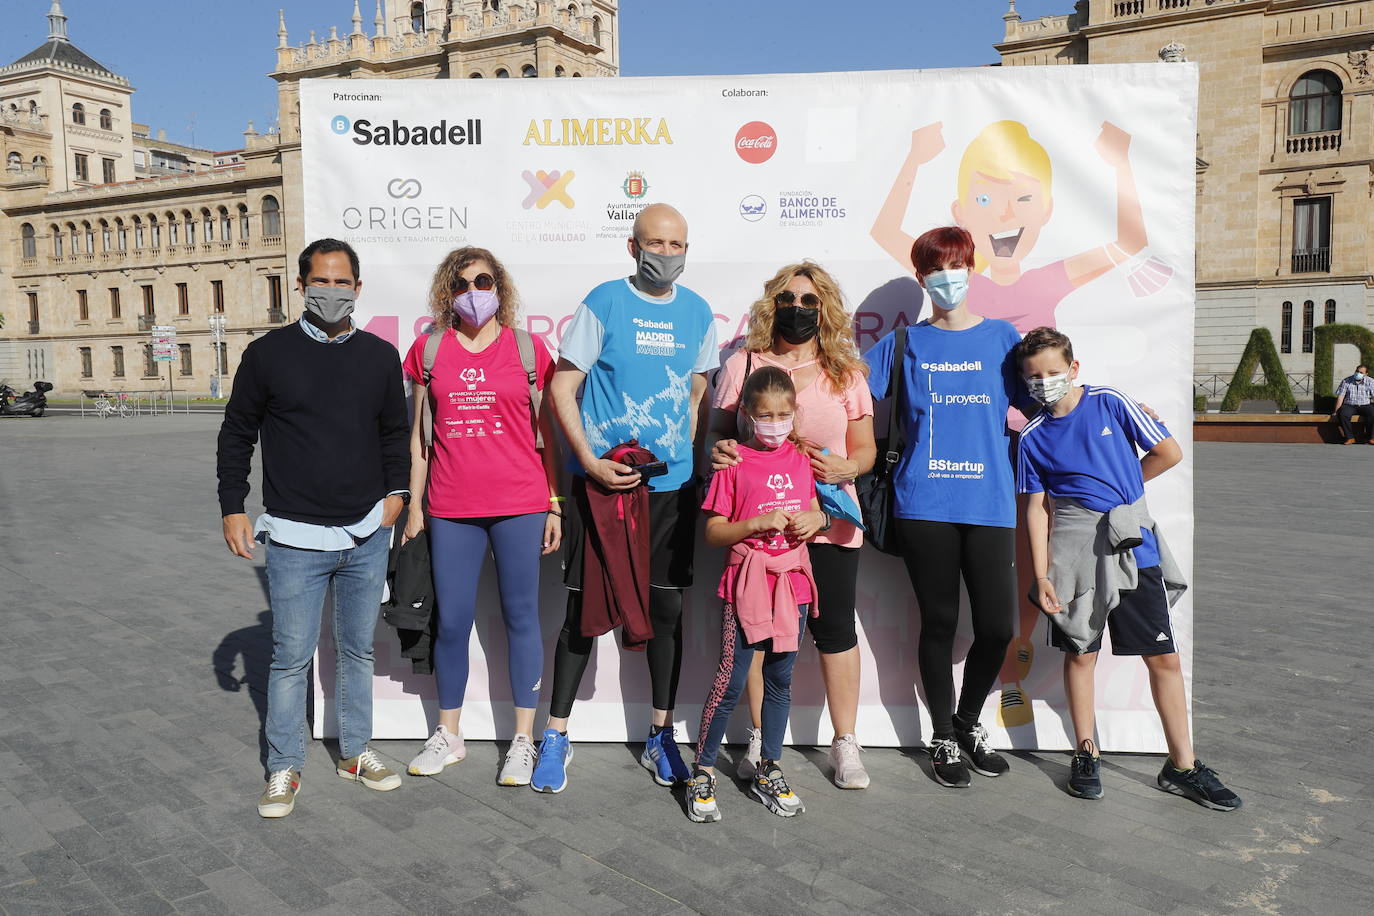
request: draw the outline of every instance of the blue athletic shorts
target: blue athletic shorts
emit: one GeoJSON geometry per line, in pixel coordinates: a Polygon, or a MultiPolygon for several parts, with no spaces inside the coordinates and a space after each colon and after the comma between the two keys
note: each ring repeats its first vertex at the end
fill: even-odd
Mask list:
{"type": "MultiPolygon", "coordinates": [[[[1171,623],[1169,604],[1160,566],[1140,568],[1137,588],[1121,593],[1119,605],[1109,614],[1107,621],[1113,656],[1145,656],[1169,654],[1177,651],[1171,623]]],[[[1058,627],[1050,625],[1050,645],[1063,651],[1075,651],[1062,636],[1058,627]]],[[[1100,636],[1083,654],[1097,652],[1102,648],[1100,636]]]]}

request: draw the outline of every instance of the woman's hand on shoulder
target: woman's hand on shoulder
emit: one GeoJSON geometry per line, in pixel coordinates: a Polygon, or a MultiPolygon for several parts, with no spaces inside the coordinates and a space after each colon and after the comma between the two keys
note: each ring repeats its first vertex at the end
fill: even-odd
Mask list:
{"type": "Polygon", "coordinates": [[[711,462],[712,470],[722,470],[739,464],[740,460],[737,448],[737,439],[720,439],[714,444],[711,455],[711,462]]]}
{"type": "Polygon", "coordinates": [[[832,484],[842,483],[853,479],[856,475],[857,466],[855,461],[833,454],[822,454],[819,448],[812,446],[807,448],[807,452],[810,457],[810,465],[816,480],[821,483],[832,484]]]}

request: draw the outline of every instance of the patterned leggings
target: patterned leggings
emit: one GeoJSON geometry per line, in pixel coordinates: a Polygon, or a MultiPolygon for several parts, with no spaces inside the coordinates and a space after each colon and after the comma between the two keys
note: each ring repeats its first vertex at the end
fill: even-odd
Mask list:
{"type": "MultiPolygon", "coordinates": [[[[732,604],[727,602],[723,605],[721,654],[718,670],[704,707],[697,745],[696,766],[713,767],[731,715],[747,680],[755,651],[766,651],[763,668],[764,692],[761,725],[762,757],[775,761],[780,755],[790,709],[790,683],[796,652],[775,652],[768,648],[769,640],[748,644],[732,604]]],[[[810,605],[801,605],[799,627],[804,628],[810,605]]]]}

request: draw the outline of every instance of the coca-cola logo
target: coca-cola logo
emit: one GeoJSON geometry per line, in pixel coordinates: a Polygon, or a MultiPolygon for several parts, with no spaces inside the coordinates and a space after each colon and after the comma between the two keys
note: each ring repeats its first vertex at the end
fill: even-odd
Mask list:
{"type": "Polygon", "coordinates": [[[768,161],[777,150],[777,136],[771,125],[760,121],[753,121],[742,126],[737,133],[735,140],[735,148],[741,159],[752,164],[758,164],[768,161]]]}

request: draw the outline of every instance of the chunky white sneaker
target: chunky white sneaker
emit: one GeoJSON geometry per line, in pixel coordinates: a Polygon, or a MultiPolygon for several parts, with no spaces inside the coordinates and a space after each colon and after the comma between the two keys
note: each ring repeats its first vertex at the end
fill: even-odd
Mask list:
{"type": "Polygon", "coordinates": [[[870,778],[860,758],[861,747],[853,734],[845,734],[835,738],[830,747],[828,756],[832,767],[834,784],[841,789],[853,789],[858,790],[867,788],[870,783],[870,778]]]}
{"type": "Polygon", "coordinates": [[[749,733],[749,739],[745,755],[739,762],[737,766],[737,775],[740,780],[752,779],[758,769],[761,758],[761,730],[757,728],[750,728],[749,733]]]}
{"type": "Polygon", "coordinates": [[[439,725],[432,736],[427,740],[421,751],[408,765],[408,771],[411,775],[424,776],[438,775],[448,766],[463,760],[465,756],[465,747],[462,737],[449,732],[443,725],[439,725]]]}
{"type": "Polygon", "coordinates": [[[694,772],[692,780],[687,784],[688,812],[689,819],[697,823],[719,822],[721,818],[715,794],[716,780],[707,772],[699,769],[694,772]]]}
{"type": "Polygon", "coordinates": [[[537,756],[537,752],[529,736],[521,734],[515,736],[507,752],[497,783],[502,786],[526,786],[530,784],[537,756]]]}

